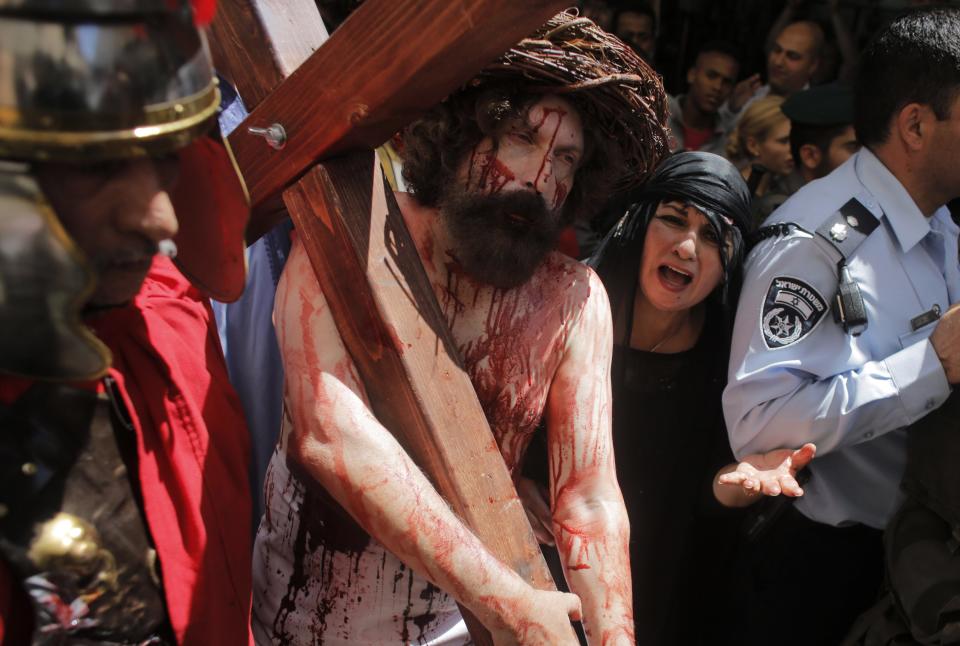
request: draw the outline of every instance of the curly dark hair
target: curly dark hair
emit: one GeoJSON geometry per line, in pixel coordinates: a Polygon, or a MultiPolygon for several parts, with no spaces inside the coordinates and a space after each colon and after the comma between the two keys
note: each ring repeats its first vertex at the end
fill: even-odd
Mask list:
{"type": "MultiPolygon", "coordinates": [[[[518,119],[525,118],[531,106],[545,94],[528,92],[520,83],[502,83],[492,87],[488,84],[480,88],[469,88],[455,94],[431,110],[427,115],[408,126],[403,133],[403,177],[419,202],[427,206],[436,207],[448,186],[455,180],[456,172],[466,154],[484,138],[489,136],[496,146],[500,136],[518,119]]],[[[584,154],[576,175],[576,179],[561,212],[564,225],[578,218],[589,219],[606,201],[616,180],[615,170],[621,159],[621,149],[617,143],[589,125],[587,114],[578,97],[569,94],[562,97],[572,103],[584,118],[584,154]]]]}

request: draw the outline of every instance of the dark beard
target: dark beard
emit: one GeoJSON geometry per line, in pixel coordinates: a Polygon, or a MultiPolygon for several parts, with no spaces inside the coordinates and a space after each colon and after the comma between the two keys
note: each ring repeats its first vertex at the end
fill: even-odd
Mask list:
{"type": "Polygon", "coordinates": [[[468,193],[458,186],[442,195],[439,205],[441,214],[453,239],[456,258],[465,272],[475,280],[503,289],[515,287],[529,280],[546,255],[555,247],[560,231],[560,221],[556,214],[549,209],[540,195],[529,191],[515,191],[507,193],[484,194],[468,193]]]}

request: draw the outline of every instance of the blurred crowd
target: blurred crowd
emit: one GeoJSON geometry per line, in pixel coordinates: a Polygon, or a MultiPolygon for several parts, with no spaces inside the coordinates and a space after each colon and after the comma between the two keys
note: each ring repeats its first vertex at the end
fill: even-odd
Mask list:
{"type": "MultiPolygon", "coordinates": [[[[801,186],[832,171],[859,148],[854,134],[852,84],[860,50],[872,34],[887,20],[908,9],[933,4],[923,0],[904,0],[900,2],[845,2],[841,0],[786,0],[782,2],[731,1],[710,3],[585,0],[579,3],[579,11],[632,46],[662,77],[669,94],[670,150],[705,151],[726,157],[739,167],[751,190],[753,214],[757,225],[801,186]]],[[[590,225],[578,223],[577,243],[568,245],[568,252],[587,258],[630,198],[615,196],[610,210],[590,225]]]]}

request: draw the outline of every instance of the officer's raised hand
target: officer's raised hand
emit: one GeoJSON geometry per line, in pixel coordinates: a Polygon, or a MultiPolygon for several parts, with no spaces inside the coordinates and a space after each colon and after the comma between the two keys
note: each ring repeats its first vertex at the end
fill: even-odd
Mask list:
{"type": "Polygon", "coordinates": [[[930,341],[936,353],[942,364],[947,380],[950,384],[960,383],[960,303],[953,305],[941,318],[930,337],[930,341]]]}

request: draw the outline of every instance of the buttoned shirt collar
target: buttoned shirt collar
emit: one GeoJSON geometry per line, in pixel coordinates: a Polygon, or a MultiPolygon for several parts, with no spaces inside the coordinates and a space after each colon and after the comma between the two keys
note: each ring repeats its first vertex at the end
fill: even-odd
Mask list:
{"type": "Polygon", "coordinates": [[[871,150],[864,146],[857,154],[855,170],[858,178],[865,188],[875,197],[901,248],[904,252],[908,251],[930,232],[930,222],[921,212],[911,196],[896,177],[871,150]]]}

